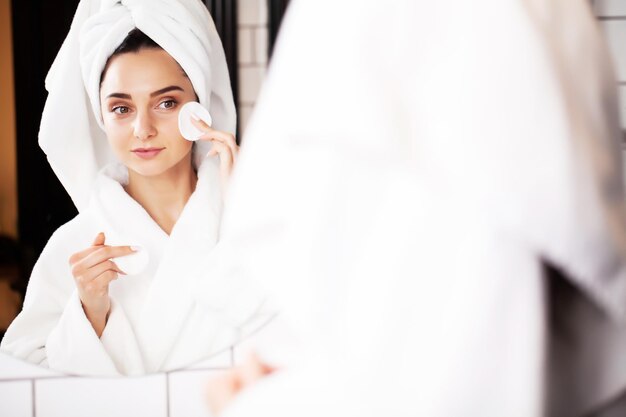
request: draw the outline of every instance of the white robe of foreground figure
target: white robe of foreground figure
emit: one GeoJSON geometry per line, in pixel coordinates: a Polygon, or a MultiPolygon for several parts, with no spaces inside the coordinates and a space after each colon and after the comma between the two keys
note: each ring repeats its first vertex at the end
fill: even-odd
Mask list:
{"type": "MultiPolygon", "coordinates": [[[[273,293],[284,309],[284,318],[305,347],[293,363],[244,390],[224,414],[230,417],[315,415],[346,416],[576,416],[599,411],[613,403],[626,388],[626,224],[620,153],[616,88],[607,49],[586,0],[505,0],[451,1],[295,0],[288,12],[269,75],[250,125],[227,205],[223,242],[238,248],[241,261],[236,273],[258,277],[273,293]]],[[[260,352],[271,354],[271,345],[260,352]]]]}

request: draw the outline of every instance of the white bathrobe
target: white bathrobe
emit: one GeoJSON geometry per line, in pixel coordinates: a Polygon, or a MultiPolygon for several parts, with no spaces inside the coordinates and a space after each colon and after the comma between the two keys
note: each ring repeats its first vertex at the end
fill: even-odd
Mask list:
{"type": "Polygon", "coordinates": [[[195,142],[194,166],[199,167],[197,186],[170,236],[163,232],[140,205],[128,196],[121,185],[127,180],[127,170],[120,165],[108,145],[102,126],[99,95],[100,76],[108,58],[132,29],[138,28],[157,43],[179,63],[189,77],[199,100],[212,114],[214,128],[230,132],[236,130],[236,114],[224,52],[216,28],[205,6],[197,0],[81,0],[66,38],[46,78],[47,99],[39,132],[39,142],[56,174],[79,210],[78,216],[54,233],[34,268],[27,291],[24,308],[5,334],[1,348],[11,354],[58,370],[76,374],[107,375],[134,375],[184,366],[226,348],[255,327],[248,319],[256,318],[264,296],[245,281],[227,281],[215,267],[214,259],[235,257],[236,251],[218,250],[222,198],[219,186],[218,158],[203,159],[210,147],[209,142],[195,142]],[[112,308],[104,332],[99,340],[84,314],[69,266],[69,256],[90,246],[98,232],[105,232],[106,244],[142,246],[149,257],[148,268],[139,274],[123,276],[109,285],[112,308]],[[200,288],[211,297],[196,302],[200,288]]]}
{"type": "Polygon", "coordinates": [[[2,342],[2,350],[20,358],[73,374],[102,375],[133,375],[181,367],[227,348],[239,338],[246,319],[236,325],[225,320],[208,305],[196,303],[192,289],[195,280],[202,280],[205,289],[219,295],[223,289],[211,284],[217,279],[207,270],[199,270],[198,265],[206,259],[216,245],[222,204],[217,174],[218,158],[206,158],[200,167],[197,186],[170,235],[166,234],[137,202],[123,190],[127,169],[120,165],[110,165],[98,177],[88,208],[56,231],[47,244],[32,273],[23,310],[9,328],[2,342]],[[108,244],[124,244],[141,246],[150,256],[148,268],[136,275],[121,276],[110,284],[111,311],[102,336],[98,338],[82,309],[68,261],[71,255],[89,246],[98,232],[105,232],[108,244]]]}
{"type": "Polygon", "coordinates": [[[583,416],[602,410],[626,392],[626,217],[619,144],[620,133],[615,81],[608,52],[586,0],[389,0],[294,0],[289,8],[266,83],[251,120],[225,212],[221,244],[237,247],[246,273],[260,279],[280,301],[284,317],[305,348],[293,363],[241,393],[224,417],[265,416],[478,416],[482,417],[583,416]]]}

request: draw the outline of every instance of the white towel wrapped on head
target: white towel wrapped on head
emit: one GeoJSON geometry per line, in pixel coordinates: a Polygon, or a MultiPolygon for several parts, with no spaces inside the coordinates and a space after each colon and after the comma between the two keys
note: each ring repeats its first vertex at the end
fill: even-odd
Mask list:
{"type": "MultiPolygon", "coordinates": [[[[153,40],[176,60],[189,77],[200,102],[210,111],[216,129],[235,133],[236,113],[224,51],[214,24],[205,6],[198,0],[81,0],[69,33],[46,78],[46,88],[49,93],[43,113],[39,135],[39,142],[56,174],[80,211],[86,205],[97,172],[105,165],[115,159],[108,146],[102,127],[99,93],[101,75],[109,57],[122,42],[131,30],[137,28],[153,40]]],[[[208,144],[195,144],[201,147],[208,144]]]]}

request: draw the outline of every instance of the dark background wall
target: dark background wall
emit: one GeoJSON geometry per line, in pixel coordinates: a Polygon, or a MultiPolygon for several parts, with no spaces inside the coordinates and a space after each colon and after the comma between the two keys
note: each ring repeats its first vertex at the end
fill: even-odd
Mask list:
{"type": "Polygon", "coordinates": [[[268,0],[269,36],[269,53],[271,57],[276,38],[278,34],[283,17],[285,13],[290,2],[290,0],[268,0]]]}
{"type": "Polygon", "coordinates": [[[40,120],[46,96],[44,85],[44,79],[68,31],[75,11],[78,4],[78,0],[39,1],[27,0],[12,0],[12,7],[16,126],[18,197],[18,231],[24,255],[24,276],[29,275],[32,265],[53,232],[77,213],[73,204],[51,169],[44,154],[38,146],[37,139],[40,120]]]}

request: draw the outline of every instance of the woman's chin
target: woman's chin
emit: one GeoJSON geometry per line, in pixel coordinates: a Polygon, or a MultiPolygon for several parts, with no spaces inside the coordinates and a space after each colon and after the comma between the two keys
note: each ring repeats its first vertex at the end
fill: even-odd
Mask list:
{"type": "Polygon", "coordinates": [[[170,173],[175,175],[178,173],[186,173],[185,165],[192,166],[191,155],[191,151],[190,151],[181,155],[165,155],[161,154],[149,159],[143,159],[136,157],[127,158],[123,162],[126,167],[135,173],[144,177],[155,177],[170,173]]]}
{"type": "Polygon", "coordinates": [[[161,175],[167,172],[171,167],[166,166],[162,163],[156,163],[156,161],[152,161],[143,163],[135,164],[128,164],[127,167],[134,172],[139,175],[145,177],[156,177],[161,175]]]}

